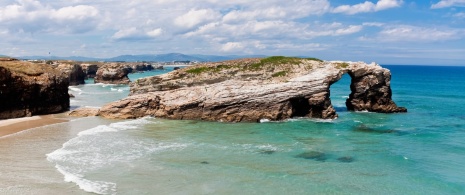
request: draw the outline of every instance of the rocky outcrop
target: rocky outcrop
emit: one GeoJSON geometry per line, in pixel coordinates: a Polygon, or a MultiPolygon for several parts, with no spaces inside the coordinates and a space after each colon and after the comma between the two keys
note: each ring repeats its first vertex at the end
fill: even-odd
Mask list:
{"type": "Polygon", "coordinates": [[[100,109],[99,115],[104,117],[125,119],[142,117],[147,115],[172,119],[191,119],[232,122],[269,120],[274,121],[297,117],[310,117],[328,119],[333,119],[338,116],[330,101],[330,85],[336,82],[347,72],[352,78],[351,93],[346,105],[349,110],[360,111],[364,110],[383,113],[406,112],[406,108],[398,107],[391,99],[390,81],[391,77],[390,71],[374,63],[368,64],[361,62],[326,62],[316,59],[307,59],[280,57],[272,57],[263,59],[245,59],[200,65],[181,69],[162,75],[138,80],[131,84],[131,92],[130,96],[122,100],[106,105],[100,109]]]}
{"type": "Polygon", "coordinates": [[[76,85],[84,84],[85,82],[86,75],[83,70],[81,66],[77,64],[60,64],[55,68],[60,71],[61,71],[64,76],[68,78],[69,82],[69,85],[73,86],[76,85]]]}
{"type": "Polygon", "coordinates": [[[4,119],[22,117],[44,114],[56,113],[65,111],[69,109],[68,78],[64,76],[57,70],[45,64],[37,64],[19,61],[0,61],[0,119],[4,119]]]}
{"type": "Polygon", "coordinates": [[[114,84],[128,84],[130,81],[127,75],[132,71],[132,68],[126,65],[122,64],[114,63],[109,63],[111,64],[106,64],[99,68],[94,79],[95,83],[114,84]]]}
{"type": "Polygon", "coordinates": [[[138,63],[131,65],[132,71],[132,73],[139,72],[150,71],[154,69],[154,68],[151,64],[147,63],[138,63]]]}
{"type": "Polygon", "coordinates": [[[95,77],[99,67],[97,66],[99,65],[93,64],[82,64],[80,65],[85,75],[86,79],[89,78],[93,78],[95,77]]]}

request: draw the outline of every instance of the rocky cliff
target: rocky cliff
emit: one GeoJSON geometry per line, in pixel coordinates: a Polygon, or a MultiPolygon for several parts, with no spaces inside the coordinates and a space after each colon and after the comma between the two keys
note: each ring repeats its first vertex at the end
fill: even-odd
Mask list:
{"type": "Polygon", "coordinates": [[[82,65],[74,64],[70,64],[62,63],[57,66],[56,69],[62,72],[63,75],[68,78],[69,82],[69,85],[77,85],[84,84],[85,82],[86,75],[81,66],[82,65]]]}
{"type": "Polygon", "coordinates": [[[0,119],[4,119],[22,117],[43,114],[55,113],[69,110],[68,79],[61,74],[58,70],[54,69],[48,65],[42,64],[36,64],[18,61],[15,60],[5,61],[0,60],[0,119]]]}
{"type": "Polygon", "coordinates": [[[245,59],[207,64],[190,67],[174,71],[163,75],[141,79],[131,84],[131,93],[128,98],[103,106],[97,114],[109,118],[136,118],[148,115],[158,117],[174,119],[190,119],[235,122],[248,121],[255,122],[263,119],[275,121],[296,117],[310,117],[328,119],[336,118],[337,114],[331,104],[329,86],[336,82],[347,72],[352,78],[351,93],[346,105],[349,110],[390,113],[397,112],[407,112],[405,108],[397,107],[391,98],[390,80],[391,76],[390,71],[374,63],[368,64],[361,62],[327,62],[316,59],[307,59],[284,57],[279,56],[262,59],[245,59]]]}
{"type": "Polygon", "coordinates": [[[109,63],[111,64],[106,64],[101,67],[97,70],[96,75],[94,79],[95,83],[116,84],[128,84],[130,81],[127,75],[132,71],[132,68],[126,65],[122,64],[114,63],[109,63]]]}

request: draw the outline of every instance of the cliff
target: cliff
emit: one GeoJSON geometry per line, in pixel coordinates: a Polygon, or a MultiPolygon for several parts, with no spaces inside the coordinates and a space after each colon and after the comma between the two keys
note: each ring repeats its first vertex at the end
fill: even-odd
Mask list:
{"type": "Polygon", "coordinates": [[[68,79],[61,75],[60,71],[57,70],[48,65],[42,64],[37,64],[12,60],[4,61],[0,59],[0,119],[4,119],[22,117],[43,114],[57,113],[69,110],[68,79]]]}
{"type": "Polygon", "coordinates": [[[329,87],[347,73],[352,77],[351,93],[346,103],[349,110],[360,111],[364,110],[374,112],[390,113],[397,112],[407,112],[405,108],[399,107],[392,101],[390,83],[391,76],[390,71],[376,64],[368,64],[361,62],[326,62],[316,59],[307,59],[284,57],[277,56],[263,59],[245,59],[200,65],[177,70],[163,75],[141,79],[131,84],[131,93],[128,98],[103,106],[97,114],[109,118],[136,118],[148,115],[158,117],[174,119],[191,119],[217,121],[239,122],[243,121],[256,122],[262,119],[274,121],[297,117],[308,117],[328,119],[336,118],[337,114],[331,104],[329,87]]]}
{"type": "Polygon", "coordinates": [[[69,82],[69,85],[76,85],[85,84],[85,81],[86,75],[81,66],[82,65],[74,64],[70,64],[62,63],[57,66],[56,69],[62,72],[63,75],[68,78],[69,82]]]}

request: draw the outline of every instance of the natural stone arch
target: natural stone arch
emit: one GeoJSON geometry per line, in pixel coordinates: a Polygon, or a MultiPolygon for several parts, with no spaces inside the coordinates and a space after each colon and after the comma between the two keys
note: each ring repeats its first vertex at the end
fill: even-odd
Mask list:
{"type": "Polygon", "coordinates": [[[406,112],[405,108],[397,107],[391,99],[390,79],[391,75],[389,71],[376,64],[368,64],[361,62],[330,62],[312,59],[306,59],[278,57],[278,62],[270,62],[270,59],[245,59],[205,64],[178,70],[162,75],[141,79],[131,84],[131,92],[130,96],[122,100],[103,106],[98,113],[101,116],[109,118],[120,118],[124,119],[150,116],[173,119],[186,119],[233,122],[256,122],[265,119],[273,121],[277,121],[295,117],[305,117],[329,119],[337,118],[337,113],[330,101],[330,86],[341,79],[343,74],[349,74],[351,78],[351,93],[347,102],[348,110],[360,111],[364,110],[383,113],[400,112],[406,112]]]}

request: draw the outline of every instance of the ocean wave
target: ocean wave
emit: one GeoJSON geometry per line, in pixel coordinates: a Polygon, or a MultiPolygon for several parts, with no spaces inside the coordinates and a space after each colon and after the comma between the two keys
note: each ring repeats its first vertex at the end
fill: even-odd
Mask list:
{"type": "Polygon", "coordinates": [[[81,189],[87,192],[89,192],[99,194],[116,194],[116,184],[111,182],[99,181],[93,181],[85,179],[84,179],[82,175],[76,174],[71,173],[66,171],[62,166],[56,165],[55,167],[60,173],[64,175],[65,181],[66,182],[71,182],[76,183],[79,187],[81,189]]]}
{"type": "Polygon", "coordinates": [[[62,147],[46,155],[48,161],[54,163],[59,172],[63,174],[66,182],[73,182],[81,189],[90,192],[100,194],[116,194],[117,184],[111,181],[97,181],[98,179],[87,178],[91,175],[93,176],[108,172],[105,170],[121,164],[131,164],[134,160],[148,156],[154,153],[170,150],[177,150],[186,148],[190,144],[178,143],[171,143],[157,142],[156,140],[147,138],[130,136],[126,132],[129,130],[135,130],[147,124],[154,124],[159,123],[150,117],[141,118],[141,119],[118,122],[107,125],[101,125],[81,132],[74,138],[64,143],[62,147]]]}

